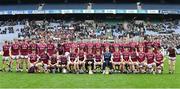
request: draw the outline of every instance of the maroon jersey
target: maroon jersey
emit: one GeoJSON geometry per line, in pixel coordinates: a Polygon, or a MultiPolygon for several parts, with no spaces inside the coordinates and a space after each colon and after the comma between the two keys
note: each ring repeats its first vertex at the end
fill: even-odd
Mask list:
{"type": "Polygon", "coordinates": [[[38,47],[38,54],[40,55],[45,51],[47,46],[45,45],[47,44],[39,44],[38,47]]]}
{"type": "Polygon", "coordinates": [[[40,61],[43,61],[44,64],[48,64],[49,58],[50,58],[48,54],[44,53],[43,52],[40,56],[40,61]]]}
{"type": "Polygon", "coordinates": [[[12,44],[11,49],[12,55],[19,55],[19,44],[15,43],[16,44],[12,44]]]}
{"type": "Polygon", "coordinates": [[[78,55],[74,52],[71,52],[70,55],[70,61],[73,62],[74,62],[77,56],[78,55]]]}
{"type": "Polygon", "coordinates": [[[160,42],[159,41],[155,41],[154,43],[153,41],[153,45],[155,48],[159,48],[160,46],[160,42]]]}
{"type": "Polygon", "coordinates": [[[28,55],[29,51],[28,49],[29,45],[26,43],[22,43],[20,47],[20,51],[21,55],[28,55]]]}
{"type": "Polygon", "coordinates": [[[79,52],[78,57],[79,55],[79,60],[82,61],[84,60],[84,52],[79,52]]]}
{"type": "Polygon", "coordinates": [[[93,60],[94,56],[93,57],[93,53],[87,53],[86,57],[88,61],[89,60],[93,60]]]}
{"type": "Polygon", "coordinates": [[[97,53],[95,56],[95,61],[97,62],[101,62],[102,59],[102,55],[100,54],[98,55],[97,53]]]}
{"type": "Polygon", "coordinates": [[[121,43],[120,42],[119,47],[120,52],[124,52],[124,45],[125,44],[121,43]]]}
{"type": "Polygon", "coordinates": [[[78,44],[74,43],[72,43],[71,48],[73,48],[74,49],[77,54],[78,52],[78,44]]]}
{"type": "Polygon", "coordinates": [[[129,44],[131,48],[130,47],[130,52],[134,51],[133,50],[133,48],[137,48],[137,43],[135,42],[130,42],[129,44]]]}
{"type": "Polygon", "coordinates": [[[151,47],[152,46],[152,42],[148,41],[145,41],[144,43],[145,49],[144,50],[147,54],[148,50],[148,47],[151,47]]]}
{"type": "Polygon", "coordinates": [[[101,43],[96,43],[95,46],[96,51],[95,54],[97,54],[97,51],[100,51],[100,54],[102,54],[102,47],[101,43]]]}
{"type": "Polygon", "coordinates": [[[67,57],[65,56],[60,56],[59,58],[60,64],[67,64],[67,57]]]}
{"type": "Polygon", "coordinates": [[[52,56],[51,59],[51,64],[56,64],[57,62],[57,56],[52,56]]]}
{"type": "Polygon", "coordinates": [[[51,56],[54,54],[55,54],[55,45],[51,43],[52,44],[47,44],[47,51],[50,57],[51,56]]]}
{"type": "Polygon", "coordinates": [[[169,57],[176,57],[176,50],[175,49],[170,47],[170,49],[169,47],[167,51],[169,52],[169,57]]]}
{"type": "Polygon", "coordinates": [[[154,53],[147,52],[146,54],[147,64],[155,63],[154,62],[155,57],[154,53]]]}
{"type": "Polygon", "coordinates": [[[63,55],[64,53],[64,46],[60,44],[58,44],[57,50],[59,55],[63,55]]]}
{"type": "Polygon", "coordinates": [[[138,60],[140,63],[144,61],[146,56],[145,52],[138,52],[138,60]]]}
{"type": "Polygon", "coordinates": [[[113,55],[113,62],[120,62],[121,61],[121,57],[120,52],[114,52],[113,55]]]}
{"type": "Polygon", "coordinates": [[[156,61],[160,63],[161,62],[163,61],[163,54],[160,52],[158,52],[155,54],[156,58],[155,56],[156,61]]]}
{"type": "Polygon", "coordinates": [[[106,52],[106,48],[109,48],[110,44],[111,43],[106,43],[108,42],[102,44],[103,46],[102,47],[104,52],[106,52]]]}
{"type": "Polygon", "coordinates": [[[34,62],[38,61],[38,56],[37,55],[32,53],[32,54],[29,55],[29,59],[30,63],[34,63],[34,62]]]}
{"type": "Polygon", "coordinates": [[[88,43],[86,44],[88,47],[88,49],[91,48],[89,49],[93,48],[94,44],[92,43],[88,43]]]}
{"type": "Polygon", "coordinates": [[[70,52],[71,44],[72,43],[65,43],[63,44],[64,46],[64,51],[66,52],[70,52]]]}
{"type": "Polygon", "coordinates": [[[9,52],[10,49],[10,45],[3,45],[3,56],[11,56],[9,55],[10,51],[9,52]]]}
{"type": "Polygon", "coordinates": [[[129,61],[130,52],[126,51],[125,50],[122,54],[124,61],[129,61]]]}
{"type": "Polygon", "coordinates": [[[109,52],[111,52],[111,53],[115,52],[114,44],[113,44],[109,46],[109,52]]]}
{"type": "Polygon", "coordinates": [[[86,47],[85,43],[79,43],[79,49],[83,49],[84,51],[85,45],[86,47]]]}
{"type": "Polygon", "coordinates": [[[133,62],[137,62],[137,53],[136,52],[132,52],[130,53],[131,59],[133,62]]]}
{"type": "Polygon", "coordinates": [[[32,50],[35,50],[37,54],[37,50],[38,46],[36,43],[32,43],[31,45],[30,43],[28,50],[29,48],[29,54],[33,53],[32,52],[32,50]]]}

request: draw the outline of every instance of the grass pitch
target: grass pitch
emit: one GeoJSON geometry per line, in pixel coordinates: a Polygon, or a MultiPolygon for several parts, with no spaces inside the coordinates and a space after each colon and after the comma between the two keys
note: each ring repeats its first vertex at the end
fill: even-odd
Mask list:
{"type": "Polygon", "coordinates": [[[13,73],[5,72],[0,72],[0,88],[180,88],[180,56],[177,56],[176,69],[175,74],[168,74],[168,72],[167,59],[165,63],[164,73],[162,74],[158,74],[154,75],[150,74],[114,74],[110,75],[96,74],[92,75],[84,74],[35,74],[21,73],[11,72],[13,73]]]}

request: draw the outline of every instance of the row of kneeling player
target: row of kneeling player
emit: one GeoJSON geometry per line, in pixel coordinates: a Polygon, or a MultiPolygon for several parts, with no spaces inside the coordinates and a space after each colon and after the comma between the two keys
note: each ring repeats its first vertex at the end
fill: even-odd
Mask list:
{"type": "Polygon", "coordinates": [[[35,68],[37,72],[51,72],[55,73],[56,72],[61,72],[65,73],[70,72],[79,73],[83,73],[87,72],[91,74],[95,72],[111,73],[112,72],[131,73],[162,73],[163,67],[164,58],[162,54],[158,49],[158,51],[155,55],[150,47],[149,49],[150,50],[146,53],[143,52],[143,49],[139,49],[141,50],[138,52],[135,50],[131,51],[133,52],[128,52],[126,48],[125,48],[124,52],[120,53],[117,49],[114,53],[110,53],[108,49],[107,50],[105,53],[101,54],[98,51],[96,55],[94,55],[90,49],[87,54],[82,51],[81,50],[78,54],[74,52],[66,52],[65,55],[58,55],[58,57],[55,53],[53,56],[49,56],[47,52],[46,51],[42,54],[39,56],[36,55],[34,51],[30,56],[29,54],[29,64],[30,64],[29,68],[29,72],[31,72],[32,68],[35,68]]]}

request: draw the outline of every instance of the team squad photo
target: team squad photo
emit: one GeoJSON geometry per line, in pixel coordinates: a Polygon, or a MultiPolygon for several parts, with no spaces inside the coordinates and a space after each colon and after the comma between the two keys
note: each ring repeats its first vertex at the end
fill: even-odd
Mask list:
{"type": "Polygon", "coordinates": [[[57,89],[113,89],[111,88],[120,89],[140,89],[148,89],[155,88],[160,89],[164,88],[171,89],[180,89],[180,8],[180,0],[0,0],[0,89],[8,88],[13,89],[19,88],[22,89],[26,88],[31,89],[40,89],[44,88],[57,89]]]}

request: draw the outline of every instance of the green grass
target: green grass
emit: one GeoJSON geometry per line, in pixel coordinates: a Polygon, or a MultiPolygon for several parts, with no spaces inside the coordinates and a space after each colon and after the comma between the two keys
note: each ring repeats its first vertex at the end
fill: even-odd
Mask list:
{"type": "Polygon", "coordinates": [[[0,88],[180,88],[180,60],[178,60],[180,57],[179,55],[177,58],[176,69],[176,70],[175,74],[168,74],[168,70],[167,61],[165,63],[165,69],[164,74],[160,75],[144,74],[115,74],[111,75],[93,74],[95,75],[82,74],[76,75],[78,74],[35,74],[21,73],[11,72],[13,73],[4,72],[0,72],[0,88]]]}

